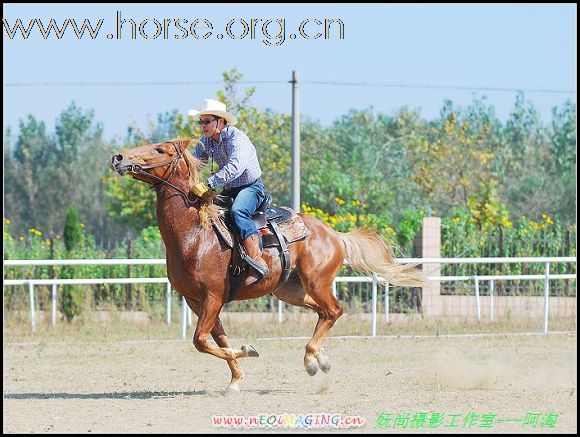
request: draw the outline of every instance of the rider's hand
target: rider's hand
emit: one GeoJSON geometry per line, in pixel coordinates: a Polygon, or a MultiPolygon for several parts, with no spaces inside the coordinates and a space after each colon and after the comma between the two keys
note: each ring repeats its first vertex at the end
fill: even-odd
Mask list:
{"type": "Polygon", "coordinates": [[[206,193],[212,189],[204,182],[199,182],[194,185],[192,190],[196,196],[201,197],[206,193]]]}

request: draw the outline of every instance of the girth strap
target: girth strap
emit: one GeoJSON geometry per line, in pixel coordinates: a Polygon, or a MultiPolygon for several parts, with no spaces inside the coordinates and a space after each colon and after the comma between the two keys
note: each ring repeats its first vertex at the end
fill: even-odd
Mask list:
{"type": "Polygon", "coordinates": [[[244,279],[246,270],[247,268],[242,256],[243,250],[242,246],[237,238],[232,249],[232,261],[228,269],[230,286],[229,291],[227,302],[231,302],[237,294],[242,284],[242,280],[244,279]]]}
{"type": "Polygon", "coordinates": [[[291,266],[289,250],[284,237],[279,227],[275,221],[271,221],[270,224],[275,234],[279,241],[283,260],[283,268],[281,281],[274,291],[278,289],[286,283],[290,275],[291,271],[291,266]]]}

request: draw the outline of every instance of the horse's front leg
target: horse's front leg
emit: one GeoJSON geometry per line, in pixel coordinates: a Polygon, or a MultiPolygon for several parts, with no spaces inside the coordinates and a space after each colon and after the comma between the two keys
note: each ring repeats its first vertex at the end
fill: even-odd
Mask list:
{"type": "Polygon", "coordinates": [[[217,301],[206,299],[206,301],[199,309],[198,320],[193,339],[194,345],[198,351],[211,354],[227,361],[231,371],[232,377],[227,389],[233,391],[239,391],[239,382],[243,377],[243,373],[241,367],[237,362],[237,358],[246,357],[255,357],[259,356],[256,350],[250,345],[243,345],[240,349],[236,349],[229,347],[227,337],[218,316],[221,307],[217,301]],[[208,335],[211,334],[219,347],[214,346],[209,343],[208,335]]]}
{"type": "MultiPolygon", "coordinates": [[[[232,374],[232,377],[230,383],[226,390],[239,391],[239,382],[244,378],[242,369],[236,358],[232,360],[228,360],[227,362],[232,374]]],[[[216,343],[222,348],[230,349],[228,338],[218,316],[214,328],[211,332],[211,334],[216,343]]],[[[243,357],[252,356],[259,356],[256,350],[250,345],[244,345],[240,348],[244,353],[243,357]]]]}

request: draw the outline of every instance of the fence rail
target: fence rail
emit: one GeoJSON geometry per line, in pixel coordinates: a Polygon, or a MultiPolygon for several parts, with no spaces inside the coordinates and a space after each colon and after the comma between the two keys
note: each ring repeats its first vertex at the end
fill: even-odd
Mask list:
{"type": "MultiPolygon", "coordinates": [[[[576,262],[576,257],[515,257],[511,258],[491,257],[486,258],[396,258],[395,261],[399,263],[430,264],[430,263],[451,264],[484,263],[515,263],[576,262]]],[[[66,265],[166,265],[166,259],[120,259],[63,259],[41,260],[3,260],[4,266],[43,266],[66,265]]]]}
{"type": "MultiPolygon", "coordinates": [[[[493,299],[494,281],[515,279],[544,280],[544,324],[543,333],[548,334],[548,315],[549,283],[551,279],[575,279],[577,274],[563,274],[549,275],[550,263],[563,263],[576,262],[576,257],[522,257],[520,258],[410,258],[396,259],[400,263],[428,264],[475,263],[544,263],[546,272],[542,275],[496,275],[444,276],[427,276],[430,281],[474,281],[475,295],[478,321],[481,319],[481,310],[479,288],[479,281],[490,281],[490,319],[493,320],[493,299]]],[[[58,285],[91,284],[166,283],[166,295],[167,307],[166,322],[169,326],[171,322],[171,284],[167,278],[87,278],[85,279],[4,279],[4,286],[23,285],[28,285],[29,291],[31,326],[33,332],[36,324],[34,300],[34,286],[39,285],[52,285],[51,301],[52,311],[51,323],[54,328],[56,324],[56,298],[58,285]]],[[[84,259],[78,260],[4,260],[4,266],[88,265],[147,265],[166,264],[166,259],[98,259],[94,260],[84,259]]],[[[372,283],[372,302],[371,335],[376,337],[377,317],[378,283],[384,284],[385,321],[389,322],[389,283],[385,278],[374,276],[350,276],[336,277],[333,283],[333,295],[337,296],[336,284],[340,282],[363,282],[372,283]]],[[[185,339],[186,331],[186,325],[191,322],[191,312],[182,296],[181,327],[181,337],[185,339]]],[[[278,299],[278,322],[282,324],[283,302],[278,299]]]]}

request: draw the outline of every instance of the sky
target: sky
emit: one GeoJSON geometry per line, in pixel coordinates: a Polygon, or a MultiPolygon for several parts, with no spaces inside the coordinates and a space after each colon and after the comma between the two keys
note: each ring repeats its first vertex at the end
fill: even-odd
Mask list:
{"type": "Polygon", "coordinates": [[[199,108],[204,98],[215,98],[218,90],[223,89],[223,72],[236,68],[248,82],[240,87],[257,87],[251,103],[258,108],[291,114],[291,72],[300,72],[299,97],[301,115],[328,125],[352,109],[367,109],[393,116],[402,107],[419,110],[425,119],[437,118],[446,98],[465,108],[476,97],[486,96],[499,118],[506,121],[513,107],[517,88],[535,105],[544,120],[551,120],[551,109],[569,99],[576,102],[577,42],[576,5],[426,4],[231,4],[226,3],[137,5],[133,4],[3,4],[3,127],[17,134],[19,121],[31,114],[45,122],[50,133],[57,118],[73,101],[84,110],[93,110],[95,122],[103,123],[105,139],[122,139],[131,123],[143,129],[161,113],[176,109],[185,115],[190,108],[199,108]],[[81,38],[74,35],[73,23],[79,28],[87,18],[95,31],[92,39],[87,29],[81,38]],[[39,25],[47,29],[52,18],[59,28],[69,23],[58,39],[54,28],[44,39],[39,25]],[[28,37],[14,28],[19,19],[28,37]],[[335,20],[326,26],[324,20],[335,20]]]}

